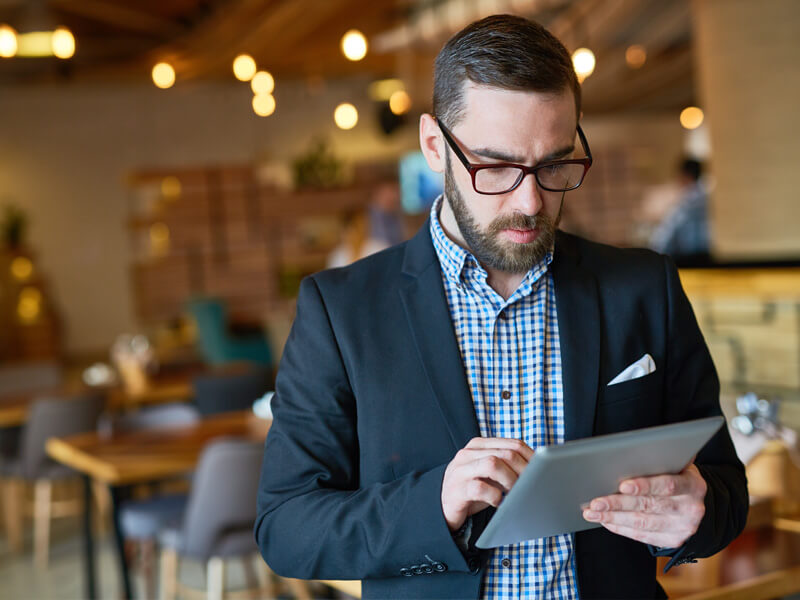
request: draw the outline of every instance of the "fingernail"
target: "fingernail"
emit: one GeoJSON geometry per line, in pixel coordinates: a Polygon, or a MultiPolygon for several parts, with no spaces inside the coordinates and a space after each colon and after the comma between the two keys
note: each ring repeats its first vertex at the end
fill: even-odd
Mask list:
{"type": "Polygon", "coordinates": [[[624,494],[634,494],[636,490],[635,485],[629,482],[624,482],[620,487],[620,492],[624,494]]]}
{"type": "Polygon", "coordinates": [[[606,502],[601,500],[596,500],[592,502],[590,507],[592,511],[604,511],[608,510],[608,506],[606,502]]]}
{"type": "Polygon", "coordinates": [[[600,514],[596,512],[592,511],[585,511],[584,514],[584,518],[589,521],[599,521],[600,519],[600,514]]]}

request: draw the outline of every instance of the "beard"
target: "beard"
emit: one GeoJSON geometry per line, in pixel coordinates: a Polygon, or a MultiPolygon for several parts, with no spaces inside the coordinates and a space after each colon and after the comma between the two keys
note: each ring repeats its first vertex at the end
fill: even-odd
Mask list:
{"type": "Polygon", "coordinates": [[[462,236],[473,255],[484,268],[510,273],[526,273],[544,258],[553,247],[557,225],[560,220],[564,197],[563,193],[555,221],[543,213],[533,216],[516,213],[496,217],[483,232],[478,226],[455,182],[451,168],[450,153],[446,154],[445,184],[444,189],[446,199],[449,203],[462,236]],[[527,230],[536,229],[538,234],[535,240],[529,243],[516,243],[501,239],[501,232],[506,229],[527,230]]]}

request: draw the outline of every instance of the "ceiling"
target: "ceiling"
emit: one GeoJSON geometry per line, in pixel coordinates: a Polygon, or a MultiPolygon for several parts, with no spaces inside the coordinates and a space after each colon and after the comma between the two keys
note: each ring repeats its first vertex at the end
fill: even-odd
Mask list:
{"type": "Polygon", "coordinates": [[[0,85],[70,82],[118,82],[149,81],[152,65],[164,59],[174,64],[179,81],[232,79],[231,62],[238,53],[247,52],[278,79],[316,80],[366,74],[372,77],[398,76],[417,80],[416,88],[429,93],[432,60],[442,43],[462,25],[484,14],[500,11],[519,13],[539,20],[565,42],[569,50],[588,45],[598,58],[595,73],[584,82],[585,113],[678,109],[695,102],[693,78],[691,22],[688,0],[136,0],[0,0],[0,23],[8,23],[20,32],[27,31],[31,20],[70,27],[78,44],[75,56],[65,61],[53,58],[0,58],[0,85]],[[357,28],[367,36],[371,49],[366,58],[356,63],[345,60],[339,50],[339,41],[345,30],[357,28]],[[647,62],[639,69],[628,68],[623,55],[629,44],[643,44],[647,50],[647,62]],[[31,11],[39,4],[38,16],[31,11]]]}

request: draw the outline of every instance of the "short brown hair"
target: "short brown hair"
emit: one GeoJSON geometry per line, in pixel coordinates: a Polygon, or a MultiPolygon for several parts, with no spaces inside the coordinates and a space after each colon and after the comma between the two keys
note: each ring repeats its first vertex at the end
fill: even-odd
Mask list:
{"type": "Polygon", "coordinates": [[[580,114],[581,89],[569,54],[561,42],[538,23],[521,17],[510,15],[493,15],[472,23],[452,37],[444,46],[435,59],[433,103],[434,116],[443,120],[446,126],[452,127],[462,118],[464,110],[464,81],[468,79],[473,83],[502,89],[551,93],[559,93],[569,88],[574,94],[577,118],[580,114]]]}

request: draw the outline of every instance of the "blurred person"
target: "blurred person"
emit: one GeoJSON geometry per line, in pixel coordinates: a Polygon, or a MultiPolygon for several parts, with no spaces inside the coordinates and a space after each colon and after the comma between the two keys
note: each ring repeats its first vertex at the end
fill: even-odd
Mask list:
{"type": "Polygon", "coordinates": [[[361,580],[364,598],[643,598],[666,597],[656,580],[656,555],[671,556],[668,567],[711,555],[729,543],[744,527],[748,504],[744,468],[737,459],[726,428],[720,430],[682,473],[622,481],[618,493],[591,501],[583,517],[603,527],[484,551],[474,545],[504,494],[510,490],[537,448],[574,439],[721,414],[717,374],[671,260],[648,250],[622,250],[557,231],[566,192],[579,186],[592,158],[580,125],[580,90],[567,49],[538,23],[502,14],[475,22],[450,39],[435,60],[433,114],[420,117],[420,144],[431,169],[445,173],[445,192],[433,205],[428,222],[411,240],[345,268],[317,274],[303,280],[297,303],[297,316],[280,365],[260,486],[255,534],[264,559],[280,575],[300,578],[361,580]],[[637,379],[613,384],[626,367],[649,355],[656,369],[637,379]]]}
{"type": "Polygon", "coordinates": [[[649,246],[655,251],[670,255],[679,263],[707,260],[709,255],[709,232],[707,198],[707,191],[702,180],[702,164],[694,159],[686,158],[679,164],[678,182],[680,198],[677,203],[663,218],[654,229],[650,237],[649,246]]]}
{"type": "Polygon", "coordinates": [[[397,244],[405,240],[404,228],[400,208],[400,191],[399,184],[396,178],[388,178],[377,183],[374,188],[369,210],[371,238],[384,242],[389,246],[397,244]]]}
{"type": "Polygon", "coordinates": [[[327,268],[335,268],[348,265],[358,260],[387,248],[389,244],[384,240],[377,239],[372,235],[370,214],[363,210],[348,212],[344,219],[344,226],[342,240],[331,252],[328,257],[327,268]]]}

